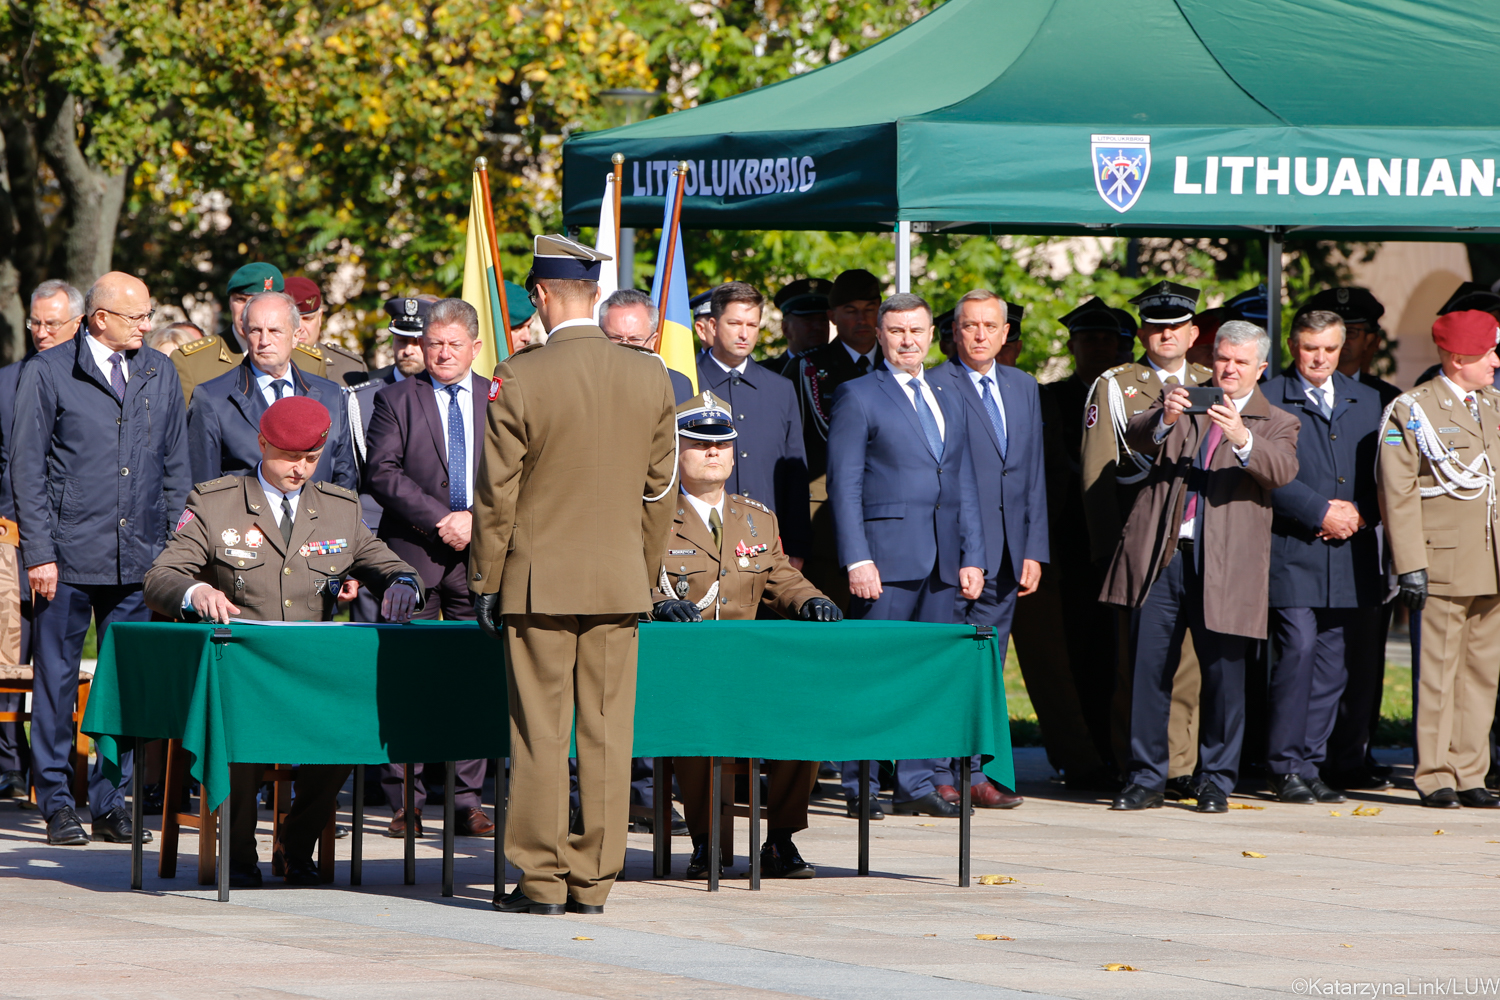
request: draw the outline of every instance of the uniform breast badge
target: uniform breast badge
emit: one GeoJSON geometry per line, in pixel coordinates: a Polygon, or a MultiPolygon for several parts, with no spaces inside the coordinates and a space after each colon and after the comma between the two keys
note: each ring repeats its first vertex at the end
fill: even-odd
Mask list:
{"type": "Polygon", "coordinates": [[[238,531],[232,528],[228,528],[221,531],[221,539],[226,546],[234,546],[238,544],[241,537],[238,531]]]}
{"type": "Polygon", "coordinates": [[[347,540],[341,538],[307,543],[299,548],[299,555],[306,557],[310,555],[324,555],[335,554],[344,550],[347,546],[347,540]]]}
{"type": "Polygon", "coordinates": [[[763,553],[768,550],[768,545],[762,543],[754,545],[748,545],[742,540],[736,545],[735,553],[738,558],[738,565],[742,568],[747,568],[749,564],[749,557],[763,553]]]}
{"type": "Polygon", "coordinates": [[[244,540],[247,546],[252,549],[260,547],[264,540],[264,535],[257,526],[254,526],[244,534],[244,540]]]}

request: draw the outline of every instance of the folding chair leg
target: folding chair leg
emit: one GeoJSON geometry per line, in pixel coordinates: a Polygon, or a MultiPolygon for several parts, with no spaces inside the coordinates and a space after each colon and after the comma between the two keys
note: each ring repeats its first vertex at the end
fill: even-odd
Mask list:
{"type": "Polygon", "coordinates": [[[327,884],[334,882],[336,861],[335,852],[337,821],[337,807],[321,832],[318,846],[320,883],[327,884]]]}

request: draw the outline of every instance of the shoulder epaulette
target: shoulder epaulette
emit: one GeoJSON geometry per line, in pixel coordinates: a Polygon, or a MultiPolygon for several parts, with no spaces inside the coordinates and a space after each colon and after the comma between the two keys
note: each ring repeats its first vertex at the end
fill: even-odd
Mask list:
{"type": "Polygon", "coordinates": [[[321,352],[315,346],[300,344],[295,345],[295,350],[299,351],[319,360],[324,360],[321,352]]]}
{"type": "Polygon", "coordinates": [[[737,494],[730,494],[730,500],[761,511],[767,513],[773,513],[765,505],[753,499],[737,494]]]}
{"type": "Polygon", "coordinates": [[[181,353],[184,357],[188,357],[218,342],[217,336],[208,336],[188,343],[178,348],[176,353],[181,353]]]}
{"type": "Polygon", "coordinates": [[[1134,362],[1127,362],[1107,370],[1098,377],[1102,379],[1112,378],[1129,370],[1134,367],[1134,362]]]}
{"type": "Polygon", "coordinates": [[[325,342],[320,342],[317,346],[321,351],[338,354],[356,362],[364,363],[363,356],[352,350],[337,344],[325,342]]]}
{"type": "MultiPolygon", "coordinates": [[[[546,346],[541,342],[533,342],[510,355],[508,359],[518,357],[524,354],[532,352],[546,346]]],[[[642,348],[638,348],[648,354],[654,354],[655,352],[642,348]]]]}
{"type": "Polygon", "coordinates": [[[230,475],[195,485],[194,490],[201,495],[219,491],[230,488],[240,483],[243,477],[230,475]]]}
{"type": "Polygon", "coordinates": [[[333,496],[340,497],[358,503],[359,495],[350,489],[325,481],[318,481],[313,485],[321,492],[333,496]]]}
{"type": "Polygon", "coordinates": [[[1190,363],[1189,367],[1193,370],[1201,373],[1207,376],[1212,377],[1213,372],[1212,368],[1196,363],[1190,363]]]}

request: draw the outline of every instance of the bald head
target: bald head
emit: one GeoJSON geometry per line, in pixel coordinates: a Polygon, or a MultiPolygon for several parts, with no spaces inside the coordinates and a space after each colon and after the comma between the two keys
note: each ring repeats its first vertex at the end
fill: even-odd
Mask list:
{"type": "Polygon", "coordinates": [[[85,307],[90,334],[115,351],[139,349],[150,330],[153,310],[149,290],[143,281],[123,272],[111,271],[97,280],[87,294],[85,307]]]}

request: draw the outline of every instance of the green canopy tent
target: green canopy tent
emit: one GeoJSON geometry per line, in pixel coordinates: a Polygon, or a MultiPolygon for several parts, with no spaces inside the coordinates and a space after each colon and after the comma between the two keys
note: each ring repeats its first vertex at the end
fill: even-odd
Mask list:
{"type": "MultiPolygon", "coordinates": [[[[951,0],[914,24],[852,57],[772,86],[617,129],[575,136],[564,145],[564,214],[568,224],[594,224],[612,153],[625,155],[622,216],[627,226],[659,226],[668,170],[677,161],[689,162],[682,221],[685,228],[875,230],[1118,235],[1270,235],[1269,277],[1278,294],[1282,238],[1500,239],[1495,159],[1500,158],[1500,7],[1428,0],[951,0]]],[[[898,257],[898,284],[905,289],[910,261],[898,257]]]]}

